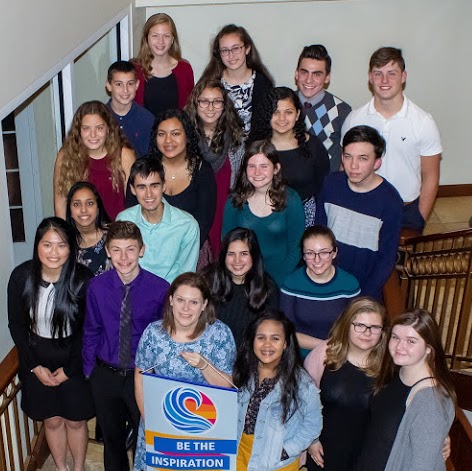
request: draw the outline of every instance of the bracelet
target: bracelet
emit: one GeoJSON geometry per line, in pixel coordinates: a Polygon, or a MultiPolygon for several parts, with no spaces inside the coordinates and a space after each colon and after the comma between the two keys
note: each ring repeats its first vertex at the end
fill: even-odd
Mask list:
{"type": "Polygon", "coordinates": [[[201,368],[197,368],[202,371],[208,366],[208,361],[205,361],[205,365],[201,368]]]}

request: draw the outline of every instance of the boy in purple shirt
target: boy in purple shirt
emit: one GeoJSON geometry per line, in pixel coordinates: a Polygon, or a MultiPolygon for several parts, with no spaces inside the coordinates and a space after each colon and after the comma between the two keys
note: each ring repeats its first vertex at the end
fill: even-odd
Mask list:
{"type": "Polygon", "coordinates": [[[169,286],[165,280],[139,267],[139,259],[144,253],[145,248],[139,228],[132,222],[119,221],[111,224],[107,232],[106,247],[107,254],[114,268],[91,280],[87,289],[83,344],[83,363],[85,376],[89,378],[93,394],[98,422],[102,431],[104,446],[104,465],[106,471],[129,471],[129,466],[126,448],[127,422],[131,424],[133,431],[133,450],[135,446],[140,416],[134,395],[134,360],[137,346],[142,333],[148,324],[162,318],[162,310],[169,286]]]}

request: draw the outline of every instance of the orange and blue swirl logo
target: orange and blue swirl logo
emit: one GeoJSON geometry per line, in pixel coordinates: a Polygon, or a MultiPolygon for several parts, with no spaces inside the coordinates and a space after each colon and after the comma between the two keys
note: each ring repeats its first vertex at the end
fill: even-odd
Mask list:
{"type": "Polygon", "coordinates": [[[186,433],[197,434],[205,432],[211,429],[216,421],[217,413],[215,406],[209,397],[200,391],[190,388],[179,387],[172,390],[167,393],[164,399],[163,406],[163,412],[169,422],[177,429],[186,433]]]}

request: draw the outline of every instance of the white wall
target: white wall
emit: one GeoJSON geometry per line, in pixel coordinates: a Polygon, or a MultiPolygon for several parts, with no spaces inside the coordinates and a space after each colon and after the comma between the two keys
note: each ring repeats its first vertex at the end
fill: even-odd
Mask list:
{"type": "Polygon", "coordinates": [[[112,30],[104,36],[74,63],[74,79],[75,99],[78,106],[86,101],[95,100],[108,101],[108,96],[105,88],[105,84],[108,68],[114,60],[112,60],[113,53],[112,51],[116,36],[116,31],[112,30]]]}
{"type": "Polygon", "coordinates": [[[2,75],[2,87],[0,87],[0,117],[2,118],[15,108],[8,109],[8,104],[27,89],[70,53],[132,2],[131,0],[82,0],[78,1],[50,0],[33,1],[29,0],[3,0],[0,18],[0,43],[2,47],[0,55],[3,64],[8,65],[3,69],[9,72],[2,75]]]}
{"type": "Polygon", "coordinates": [[[470,59],[472,4],[471,0],[357,0],[236,4],[171,7],[155,6],[174,2],[155,0],[146,3],[155,5],[147,10],[147,16],[163,10],[173,17],[177,25],[184,55],[191,63],[198,79],[209,58],[209,43],[222,26],[231,22],[245,26],[253,38],[263,58],[279,85],[293,86],[293,74],[298,56],[304,45],[320,43],[326,46],[333,60],[331,91],[355,107],[365,103],[370,97],[367,85],[367,67],[371,53],[380,46],[402,47],[407,64],[408,78],[406,93],[420,106],[432,113],[440,128],[444,147],[441,184],[472,183],[472,171],[466,137],[470,132],[472,97],[469,88],[472,65],[470,59]]]}

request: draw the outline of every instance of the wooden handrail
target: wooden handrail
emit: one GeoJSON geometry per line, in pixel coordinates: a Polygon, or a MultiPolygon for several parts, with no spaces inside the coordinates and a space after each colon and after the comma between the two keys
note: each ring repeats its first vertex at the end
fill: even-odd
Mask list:
{"type": "Polygon", "coordinates": [[[465,238],[472,237],[472,229],[467,229],[459,231],[454,231],[442,233],[426,235],[415,236],[409,237],[405,240],[405,245],[415,244],[426,241],[442,240],[443,239],[448,238],[448,236],[454,236],[454,238],[465,237],[465,238]]]}
{"type": "Polygon", "coordinates": [[[20,409],[18,402],[18,394],[21,389],[21,383],[18,377],[19,362],[17,350],[15,346],[0,363],[0,415],[5,426],[0,428],[0,471],[32,471],[41,467],[48,455],[48,451],[43,428],[41,423],[29,419],[20,409]]]}
{"type": "Polygon", "coordinates": [[[18,372],[19,364],[18,353],[16,347],[13,347],[4,359],[0,364],[0,391],[3,391],[10,384],[12,380],[18,372]]]}
{"type": "Polygon", "coordinates": [[[452,469],[455,471],[470,471],[472,468],[472,427],[461,408],[456,408],[456,419],[453,424],[450,431],[451,443],[451,455],[448,461],[448,469],[452,469]]]}

